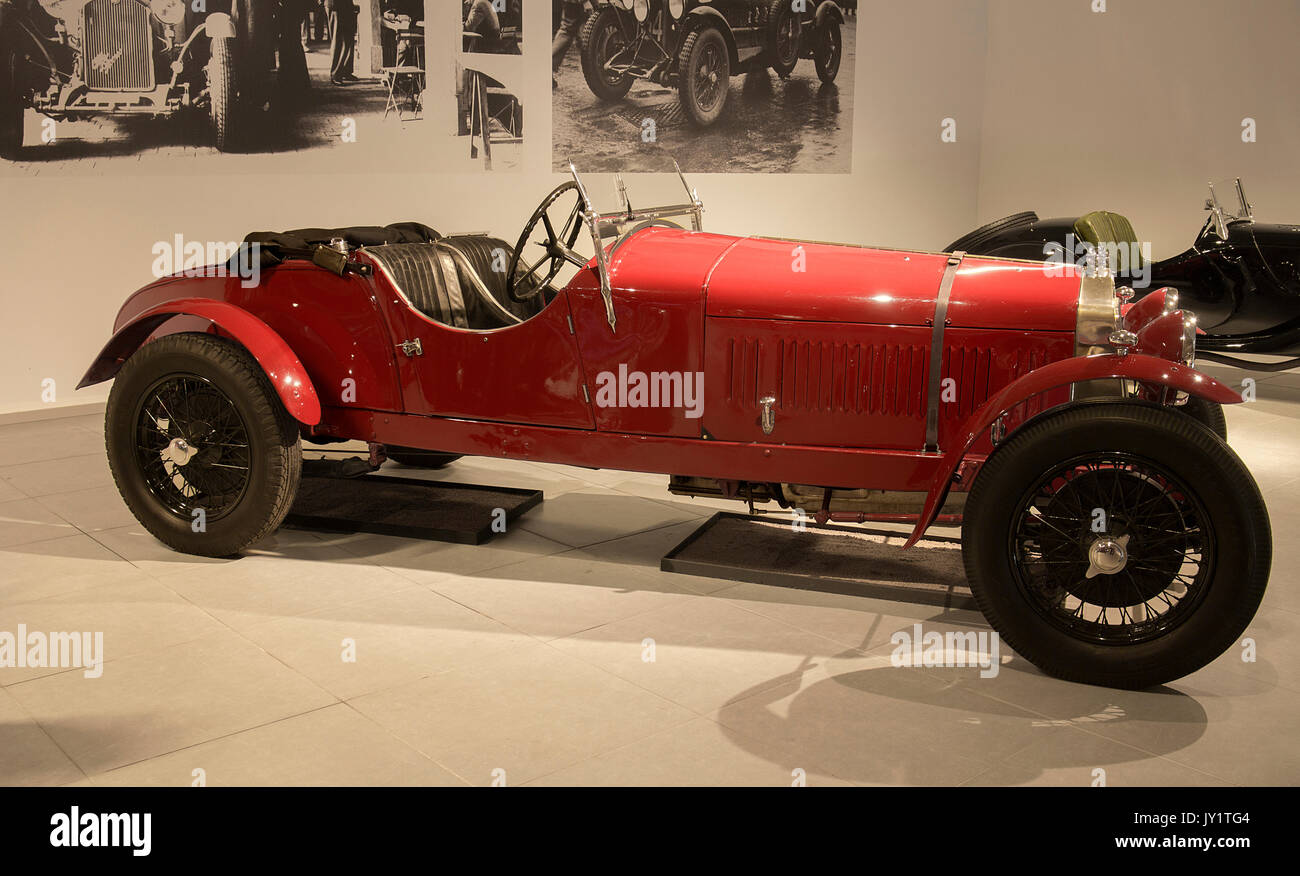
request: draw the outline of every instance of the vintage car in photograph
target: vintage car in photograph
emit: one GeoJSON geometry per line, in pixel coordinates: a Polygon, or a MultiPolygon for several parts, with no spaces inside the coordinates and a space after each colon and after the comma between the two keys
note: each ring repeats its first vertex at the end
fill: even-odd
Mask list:
{"type": "Polygon", "coordinates": [[[0,157],[18,159],[24,143],[24,113],[29,107],[54,120],[114,114],[169,116],[193,109],[207,114],[213,140],[220,151],[230,149],[237,135],[238,31],[247,31],[255,14],[261,14],[266,4],[260,0],[237,0],[218,12],[218,5],[175,0],[0,0],[0,157]]]}
{"type": "Polygon", "coordinates": [[[1181,302],[1196,312],[1199,326],[1198,353],[1203,359],[1262,370],[1283,370],[1300,366],[1300,226],[1257,223],[1240,179],[1212,183],[1205,207],[1210,214],[1188,251],[1151,264],[1143,260],[1141,244],[1131,222],[1123,215],[1100,211],[1076,218],[1041,219],[1033,212],[1021,213],[993,222],[950,244],[947,250],[1002,257],[1041,260],[1063,253],[1067,261],[1074,261],[1082,243],[1094,248],[1115,245],[1121,253],[1139,255],[1133,269],[1120,272],[1121,280],[1132,286],[1132,274],[1140,273],[1144,282],[1133,288],[1136,302],[1155,289],[1177,289],[1181,302]],[[1286,361],[1263,363],[1243,360],[1236,354],[1267,354],[1290,357],[1286,361]]]}
{"type": "Polygon", "coordinates": [[[802,57],[812,59],[821,82],[832,83],[838,74],[842,55],[843,12],[834,0],[811,0],[803,5],[787,0],[594,0],[594,9],[582,27],[579,39],[582,69],[591,91],[603,101],[620,101],[638,79],[677,89],[686,117],[701,127],[715,123],[725,108],[732,74],[769,67],[783,78],[788,77],[802,57]]]}
{"type": "Polygon", "coordinates": [[[1243,400],[1235,390],[1194,369],[1195,321],[1169,289],[1153,293],[1123,315],[1112,276],[1072,268],[1053,277],[1026,261],[709,233],[701,230],[702,204],[691,188],[683,204],[634,210],[626,197],[615,212],[598,213],[576,171],[535,210],[515,245],[484,235],[442,237],[426,226],[310,230],[259,236],[261,277],[173,275],[131,294],[80,386],[115,379],[106,410],[109,467],[126,503],[146,529],[175,550],[210,556],[233,555],[276,530],[294,498],[302,467],[301,442],[367,441],[376,466],[387,449],[429,453],[433,464],[469,455],[665,474],[678,495],[722,497],[781,508],[814,521],[911,523],[910,548],[935,524],[962,524],[962,551],[971,589],[991,624],[1018,653],[1049,673],[1082,682],[1136,688],[1167,682],[1202,667],[1230,647],[1254,616],[1269,577],[1272,544],[1268,514],[1249,470],[1214,430],[1185,410],[1189,399],[1223,406],[1243,400]]]}

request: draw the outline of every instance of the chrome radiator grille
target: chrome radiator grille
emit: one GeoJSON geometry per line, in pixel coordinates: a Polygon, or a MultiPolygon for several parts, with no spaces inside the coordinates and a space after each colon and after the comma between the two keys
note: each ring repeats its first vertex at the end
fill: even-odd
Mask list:
{"type": "Polygon", "coordinates": [[[150,13],[147,6],[132,0],[92,0],[84,8],[84,25],[82,41],[82,56],[84,64],[84,78],[89,88],[99,90],[146,91],[154,89],[155,80],[152,55],[150,13]]]}

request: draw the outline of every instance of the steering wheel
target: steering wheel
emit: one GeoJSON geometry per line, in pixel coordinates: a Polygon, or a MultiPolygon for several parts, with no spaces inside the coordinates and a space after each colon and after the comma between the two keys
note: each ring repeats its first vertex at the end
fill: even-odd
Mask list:
{"type": "Polygon", "coordinates": [[[590,260],[576,252],[573,248],[583,229],[582,214],[585,203],[577,182],[570,181],[559,186],[546,196],[527,223],[514,250],[507,275],[507,291],[511,300],[520,303],[528,301],[544,291],[566,263],[582,268],[590,260]],[[534,242],[546,252],[537,261],[529,263],[525,249],[540,224],[544,228],[545,239],[534,242]],[[564,214],[556,207],[568,192],[574,192],[574,203],[564,214]],[[566,217],[558,232],[551,214],[553,210],[566,217]]]}

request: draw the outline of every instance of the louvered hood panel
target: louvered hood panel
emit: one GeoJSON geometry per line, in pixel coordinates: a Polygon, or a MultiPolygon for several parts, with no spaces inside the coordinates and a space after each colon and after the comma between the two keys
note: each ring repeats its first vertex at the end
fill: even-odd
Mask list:
{"type": "MultiPolygon", "coordinates": [[[[930,327],[851,325],[710,317],[707,326],[704,424],[712,437],[725,440],[917,450],[923,446],[931,333],[930,327]],[[776,422],[770,435],[761,428],[762,399],[771,397],[776,422]]],[[[946,334],[940,385],[940,439],[951,440],[965,420],[1006,384],[1031,370],[1074,353],[1071,335],[1004,330],[953,329],[946,334]]]]}

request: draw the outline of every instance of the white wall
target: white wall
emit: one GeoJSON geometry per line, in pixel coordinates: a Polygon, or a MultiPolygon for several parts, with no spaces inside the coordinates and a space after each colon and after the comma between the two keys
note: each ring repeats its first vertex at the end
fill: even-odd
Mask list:
{"type": "Polygon", "coordinates": [[[1300,50],[1300,3],[1290,0],[1110,0],[1105,13],[1093,13],[1090,0],[989,0],[988,51],[978,209],[981,223],[1024,210],[1035,210],[1042,216],[1073,216],[1101,208],[1129,215],[1141,240],[1151,241],[1156,259],[1186,250],[1201,227],[1208,181],[1241,175],[1261,221],[1300,222],[1300,50]],[[1256,119],[1258,141],[1242,143],[1242,120],[1256,119]]]}
{"type": "MultiPolygon", "coordinates": [[[[530,73],[522,95],[528,124],[523,172],[444,175],[406,152],[359,165],[338,147],[327,152],[187,158],[159,168],[146,162],[0,167],[0,244],[4,267],[0,287],[0,413],[42,408],[41,381],[54,377],[59,405],[101,400],[108,385],[73,393],[73,387],[109,335],[115,313],[127,294],[150,280],[153,244],[179,233],[192,240],[240,240],[246,231],[420,220],[443,230],[490,230],[512,240],[538,200],[562,178],[549,170],[549,2],[528,0],[524,60],[530,73]]],[[[911,3],[865,2],[860,16],[855,87],[855,155],[853,175],[695,176],[692,180],[706,202],[706,229],[895,245],[937,246],[967,229],[975,220],[985,48],[985,0],[920,0],[911,3]],[[940,119],[959,117],[959,141],[940,144],[940,119]]],[[[681,198],[676,178],[658,175],[627,180],[637,203],[681,198]]],[[[613,203],[612,181],[598,178],[591,183],[597,197],[613,203]]]]}

